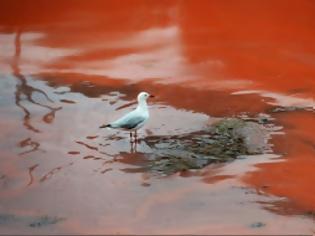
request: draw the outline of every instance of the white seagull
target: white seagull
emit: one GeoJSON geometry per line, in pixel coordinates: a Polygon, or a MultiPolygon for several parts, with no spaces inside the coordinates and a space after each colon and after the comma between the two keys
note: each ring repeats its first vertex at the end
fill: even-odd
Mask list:
{"type": "Polygon", "coordinates": [[[108,124],[106,124],[99,127],[102,128],[107,128],[105,127],[116,129],[120,129],[130,131],[130,137],[132,141],[132,133],[134,130],[135,134],[134,132],[135,141],[137,138],[137,130],[142,127],[146,123],[149,118],[149,113],[148,109],[147,100],[150,97],[155,97],[146,92],[140,92],[137,97],[138,104],[136,109],[124,115],[124,116],[117,120],[108,124]]]}

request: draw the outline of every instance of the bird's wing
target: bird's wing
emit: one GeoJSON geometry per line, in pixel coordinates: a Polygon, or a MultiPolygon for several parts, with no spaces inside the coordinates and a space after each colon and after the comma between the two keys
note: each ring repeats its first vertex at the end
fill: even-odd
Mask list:
{"type": "Polygon", "coordinates": [[[111,124],[112,127],[115,128],[132,129],[138,126],[138,125],[146,120],[146,117],[140,114],[137,114],[136,112],[133,112],[129,113],[124,116],[116,121],[112,123],[111,124]]]}

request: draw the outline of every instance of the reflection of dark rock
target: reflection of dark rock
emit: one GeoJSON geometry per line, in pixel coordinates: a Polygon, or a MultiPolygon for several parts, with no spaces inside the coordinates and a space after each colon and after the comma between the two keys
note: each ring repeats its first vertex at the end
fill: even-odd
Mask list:
{"type": "Polygon", "coordinates": [[[0,214],[0,225],[8,224],[12,225],[13,224],[21,224],[32,227],[40,227],[47,226],[53,224],[55,224],[66,219],[58,217],[42,216],[21,216],[10,214],[0,214]]]}
{"type": "Polygon", "coordinates": [[[259,154],[264,152],[266,149],[266,141],[265,132],[259,124],[252,122],[246,122],[240,119],[231,118],[229,119],[224,119],[205,130],[188,134],[168,136],[154,136],[148,137],[144,140],[151,150],[148,155],[149,158],[148,169],[154,172],[165,174],[171,174],[179,171],[191,169],[199,169],[212,163],[224,162],[232,160],[241,155],[259,154]]]}

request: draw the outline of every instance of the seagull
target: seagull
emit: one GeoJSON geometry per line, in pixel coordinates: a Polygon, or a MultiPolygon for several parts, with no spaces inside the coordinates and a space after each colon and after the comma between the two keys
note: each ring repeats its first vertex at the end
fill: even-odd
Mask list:
{"type": "Polygon", "coordinates": [[[102,128],[107,128],[120,129],[130,131],[130,139],[132,143],[132,139],[133,135],[132,133],[134,130],[134,137],[136,141],[137,139],[137,130],[141,128],[146,123],[149,118],[149,112],[147,103],[147,99],[150,97],[155,97],[146,92],[140,92],[137,97],[138,104],[136,109],[126,114],[117,120],[108,124],[106,124],[99,127],[102,128]]]}

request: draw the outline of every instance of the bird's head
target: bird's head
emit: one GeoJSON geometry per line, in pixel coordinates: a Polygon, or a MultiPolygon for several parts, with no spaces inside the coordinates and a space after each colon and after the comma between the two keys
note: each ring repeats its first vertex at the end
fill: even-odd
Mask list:
{"type": "Polygon", "coordinates": [[[155,97],[154,96],[146,92],[141,92],[139,93],[137,98],[138,102],[145,101],[149,98],[155,97]]]}

